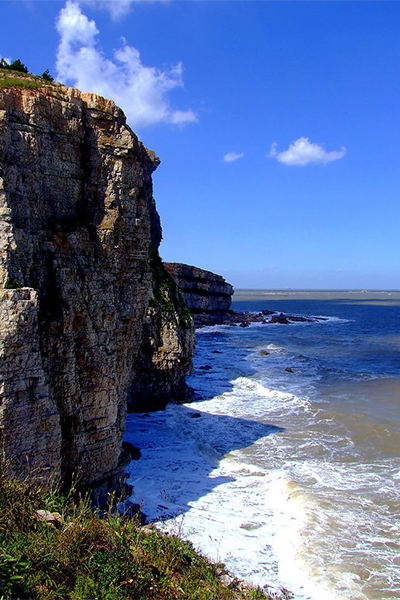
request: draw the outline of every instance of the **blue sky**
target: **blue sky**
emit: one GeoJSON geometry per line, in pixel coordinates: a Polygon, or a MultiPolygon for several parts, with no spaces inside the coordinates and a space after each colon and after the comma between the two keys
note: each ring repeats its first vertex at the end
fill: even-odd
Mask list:
{"type": "Polygon", "coordinates": [[[11,1],[0,1],[0,56],[10,59],[20,58],[32,72],[40,74],[47,68],[59,81],[111,97],[126,111],[129,123],[146,146],[154,150],[162,162],[154,176],[154,193],[162,222],[164,239],[159,250],[164,260],[186,262],[221,274],[238,288],[400,288],[400,140],[400,5],[398,1],[352,2],[320,1],[135,1],[125,0],[11,1]]]}

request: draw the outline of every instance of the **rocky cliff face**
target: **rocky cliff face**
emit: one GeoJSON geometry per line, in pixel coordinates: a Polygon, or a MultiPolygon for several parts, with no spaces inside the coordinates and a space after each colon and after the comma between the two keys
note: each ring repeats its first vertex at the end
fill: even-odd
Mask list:
{"type": "Polygon", "coordinates": [[[192,266],[179,263],[170,263],[166,262],[164,265],[166,269],[175,280],[183,295],[187,306],[192,314],[196,326],[203,324],[210,324],[222,322],[231,305],[232,296],[234,292],[233,286],[225,281],[223,277],[208,271],[192,266]]]}
{"type": "Polygon", "coordinates": [[[151,246],[150,251],[150,265],[153,277],[153,296],[150,301],[142,338],[142,343],[138,357],[140,376],[133,381],[128,397],[128,408],[131,412],[158,409],[163,408],[169,400],[180,401],[188,398],[192,390],[187,385],[181,374],[190,372],[192,365],[192,356],[195,344],[195,338],[192,316],[174,279],[166,270],[157,252],[151,246]]]}
{"type": "MultiPolygon", "coordinates": [[[[150,253],[156,254],[161,237],[160,223],[152,195],[151,174],[160,162],[153,153],[145,149],[126,123],[124,114],[114,103],[98,96],[62,86],[48,86],[38,89],[0,89],[0,423],[5,453],[12,463],[14,471],[26,473],[51,471],[66,481],[76,472],[80,471],[83,483],[90,484],[121,474],[120,457],[128,400],[144,389],[150,373],[160,390],[165,379],[169,383],[163,397],[165,404],[174,393],[184,389],[184,375],[190,367],[194,344],[193,328],[178,300],[173,304],[168,319],[160,301],[150,253]],[[144,363],[149,369],[143,374],[144,363]]],[[[170,290],[164,290],[162,297],[165,305],[170,290]]]]}

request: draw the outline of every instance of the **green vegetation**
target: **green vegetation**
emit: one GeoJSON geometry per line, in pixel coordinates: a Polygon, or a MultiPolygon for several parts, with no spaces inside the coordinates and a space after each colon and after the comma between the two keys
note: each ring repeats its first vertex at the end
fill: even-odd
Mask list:
{"type": "Polygon", "coordinates": [[[8,88],[15,87],[22,89],[35,89],[39,88],[43,86],[43,82],[31,76],[26,77],[7,75],[0,73],[0,89],[4,89],[8,88]]]}
{"type": "Polygon", "coordinates": [[[166,270],[158,253],[152,246],[150,246],[148,259],[150,268],[152,272],[154,281],[153,285],[154,295],[150,302],[150,306],[162,308],[163,315],[167,322],[176,322],[177,314],[182,328],[186,328],[190,326],[192,320],[190,312],[186,305],[175,281],[172,277],[166,270]]]}
{"type": "Polygon", "coordinates": [[[23,285],[21,282],[14,278],[8,278],[6,283],[4,287],[4,289],[18,289],[23,287],[23,285]]]}
{"type": "Polygon", "coordinates": [[[0,61],[0,68],[9,70],[16,71],[27,74],[28,70],[26,66],[18,59],[15,60],[9,64],[6,60],[2,59],[0,61]]]}
{"type": "MultiPolygon", "coordinates": [[[[168,535],[140,526],[136,519],[117,514],[115,498],[111,495],[109,511],[100,517],[91,510],[88,496],[78,496],[74,490],[64,497],[53,489],[46,491],[27,482],[20,482],[8,476],[4,460],[0,466],[0,599],[5,600],[174,600],[194,599],[198,600],[271,599],[279,597],[266,594],[261,590],[244,586],[237,580],[227,575],[222,564],[214,564],[194,551],[192,545],[174,535],[168,535]],[[50,521],[39,520],[44,510],[49,511],[50,521]]],[[[282,591],[281,600],[291,598],[287,592],[282,591]]]]}
{"type": "Polygon", "coordinates": [[[54,80],[54,79],[50,74],[49,69],[45,69],[47,70],[43,72],[41,76],[44,79],[49,82],[53,82],[54,80]]]}
{"type": "Polygon", "coordinates": [[[24,63],[17,59],[9,63],[3,58],[0,61],[0,89],[3,89],[13,87],[28,89],[36,89],[42,86],[44,81],[46,85],[54,83],[54,79],[50,74],[48,69],[40,76],[29,73],[28,69],[24,63]]]}

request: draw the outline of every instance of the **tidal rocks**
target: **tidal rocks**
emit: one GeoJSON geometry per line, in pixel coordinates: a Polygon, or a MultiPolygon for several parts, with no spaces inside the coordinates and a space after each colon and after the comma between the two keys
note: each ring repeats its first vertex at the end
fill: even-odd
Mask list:
{"type": "MultiPolygon", "coordinates": [[[[264,310],[258,313],[246,312],[237,312],[230,310],[228,313],[220,314],[218,324],[237,326],[244,328],[249,327],[252,323],[271,324],[278,324],[289,325],[297,322],[312,323],[327,320],[323,317],[305,316],[292,315],[264,310]]],[[[206,324],[214,324],[201,322],[195,325],[200,326],[206,324]]]]}
{"type": "Polygon", "coordinates": [[[290,322],[289,318],[284,315],[282,313],[278,315],[272,315],[269,321],[271,323],[289,324],[290,322]]]}
{"type": "Polygon", "coordinates": [[[159,390],[164,387],[164,405],[179,388],[184,389],[184,379],[193,355],[194,337],[191,319],[185,317],[184,304],[175,286],[158,289],[152,261],[161,238],[161,228],[152,193],[151,174],[159,163],[158,158],[143,146],[126,123],[125,115],[112,101],[63,86],[45,86],[39,89],[1,89],[0,97],[0,424],[4,450],[15,472],[22,475],[51,473],[67,482],[76,473],[85,485],[120,477],[123,466],[121,456],[128,399],[147,386],[150,374],[159,390]]]}

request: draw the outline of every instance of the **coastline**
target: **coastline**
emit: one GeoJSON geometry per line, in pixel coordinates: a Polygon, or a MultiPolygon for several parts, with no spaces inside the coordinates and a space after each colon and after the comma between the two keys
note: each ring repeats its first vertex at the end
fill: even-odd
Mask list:
{"type": "Polygon", "coordinates": [[[390,503],[397,500],[394,475],[399,468],[397,437],[400,421],[392,417],[400,384],[395,364],[398,351],[398,304],[393,305],[393,292],[378,292],[360,305],[358,292],[353,300],[339,292],[316,292],[319,299],[307,301],[286,295],[275,304],[275,295],[264,304],[264,292],[245,291],[248,301],[233,301],[234,309],[259,311],[261,306],[253,297],[260,294],[265,307],[305,314],[330,317],[317,322],[299,322],[286,325],[254,323],[244,329],[223,324],[199,329],[194,373],[187,382],[196,390],[195,401],[181,406],[169,405],[164,413],[144,415],[131,434],[150,432],[142,453],[146,460],[131,473],[137,501],[150,502],[163,528],[183,528],[195,545],[216,559],[223,560],[234,574],[256,584],[275,582],[277,592],[282,585],[294,592],[296,600],[307,598],[314,600],[372,599],[385,589],[385,598],[397,598],[395,571],[390,570],[393,584],[388,584],[388,565],[395,550],[388,532],[397,518],[390,503]],[[387,547],[370,546],[373,535],[389,542],[387,547]],[[382,417],[375,413],[378,400],[382,417]],[[374,563],[383,565],[377,573],[374,563]],[[390,488],[390,496],[381,492],[390,488]]]}
{"type": "Polygon", "coordinates": [[[318,289],[302,290],[279,290],[235,289],[232,301],[233,303],[254,301],[271,300],[281,301],[282,300],[321,300],[319,301],[329,300],[358,301],[364,304],[368,303],[379,304],[383,302],[394,305],[400,305],[400,290],[316,290],[318,289]]]}

